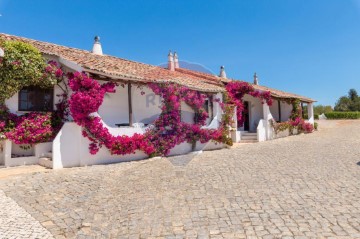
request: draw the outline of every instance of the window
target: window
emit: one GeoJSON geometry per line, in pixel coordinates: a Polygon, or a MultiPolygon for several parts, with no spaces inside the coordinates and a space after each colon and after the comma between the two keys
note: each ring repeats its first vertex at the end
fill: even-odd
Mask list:
{"type": "MultiPolygon", "coordinates": [[[[203,109],[208,113],[208,117],[210,120],[210,122],[213,118],[213,104],[212,100],[206,99],[203,105],[203,109]]],[[[195,122],[198,122],[198,117],[199,117],[198,113],[195,113],[195,122]]]]}
{"type": "Polygon", "coordinates": [[[205,101],[203,105],[203,107],[208,114],[209,114],[209,100],[208,99],[206,100],[205,101]]]}
{"type": "Polygon", "coordinates": [[[213,102],[212,97],[209,97],[209,99],[206,99],[204,103],[203,107],[208,114],[208,117],[211,121],[213,118],[213,102]]]}
{"type": "Polygon", "coordinates": [[[53,89],[44,89],[39,87],[33,86],[29,86],[31,87],[26,87],[22,89],[19,93],[19,111],[52,111],[53,109],[53,89]]]}

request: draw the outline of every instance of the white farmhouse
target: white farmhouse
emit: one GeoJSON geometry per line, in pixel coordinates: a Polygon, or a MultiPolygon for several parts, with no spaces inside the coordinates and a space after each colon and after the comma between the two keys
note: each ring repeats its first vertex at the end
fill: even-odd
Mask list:
{"type": "MultiPolygon", "coordinates": [[[[218,128],[222,117],[222,110],[220,106],[222,99],[222,94],[225,90],[225,85],[234,80],[226,78],[225,70],[222,66],[219,76],[199,72],[180,68],[177,53],[168,55],[168,67],[164,68],[157,66],[141,63],[103,54],[100,39],[96,36],[92,51],[82,50],[5,34],[0,34],[0,40],[15,40],[30,43],[41,51],[45,58],[60,63],[64,70],[68,72],[85,72],[93,78],[100,82],[112,81],[120,84],[116,88],[116,93],[106,95],[99,111],[93,113],[101,117],[103,123],[113,135],[124,135],[131,136],[136,133],[142,134],[161,113],[160,106],[161,99],[152,92],[144,83],[157,82],[173,82],[197,91],[211,93],[221,101],[216,102],[206,101],[206,109],[209,113],[206,128],[218,128]]],[[[75,123],[70,121],[65,123],[53,142],[43,143],[35,145],[30,149],[25,150],[9,140],[3,140],[0,152],[0,165],[11,166],[30,164],[41,164],[55,169],[100,164],[105,164],[144,159],[149,156],[139,150],[136,154],[123,155],[111,155],[104,146],[96,155],[89,154],[89,140],[82,136],[82,128],[75,123]]],[[[276,138],[268,120],[273,119],[278,122],[288,120],[292,110],[291,104],[286,103],[286,99],[298,99],[308,107],[308,121],[313,123],[313,99],[273,89],[259,85],[256,74],[252,85],[258,91],[270,91],[273,99],[273,105],[262,104],[260,100],[249,95],[244,96],[246,111],[244,124],[239,127],[234,123],[231,135],[234,142],[264,141],[276,138]]],[[[57,85],[55,88],[44,91],[34,87],[25,88],[4,102],[13,114],[22,114],[35,110],[43,111],[44,102],[54,108],[61,90],[57,85]],[[38,95],[40,104],[35,106],[29,100],[29,95],[38,95]]],[[[195,147],[187,142],[178,145],[170,151],[170,155],[186,154],[192,151],[210,150],[223,148],[224,144],[210,142],[204,145],[197,142],[195,147]]],[[[181,108],[182,112],[181,116],[182,120],[189,123],[193,122],[195,112],[182,101],[181,108]]],[[[235,113],[233,121],[237,122],[235,113]]]]}

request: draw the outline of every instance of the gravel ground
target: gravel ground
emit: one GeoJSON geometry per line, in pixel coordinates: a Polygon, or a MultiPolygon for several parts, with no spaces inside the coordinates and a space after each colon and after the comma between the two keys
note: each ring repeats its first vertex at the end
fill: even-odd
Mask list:
{"type": "MultiPolygon", "coordinates": [[[[155,159],[129,163],[52,171],[16,176],[0,180],[0,188],[57,238],[306,238],[360,238],[360,121],[322,121],[318,132],[259,143],[242,145],[233,148],[165,159],[155,159]]],[[[1,211],[5,205],[0,204],[1,211]]],[[[0,233],[3,227],[0,223],[0,233]]]]}

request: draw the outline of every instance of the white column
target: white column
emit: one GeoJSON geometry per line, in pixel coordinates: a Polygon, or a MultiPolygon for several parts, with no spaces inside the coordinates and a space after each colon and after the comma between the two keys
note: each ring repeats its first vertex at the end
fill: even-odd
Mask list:
{"type": "Polygon", "coordinates": [[[269,121],[269,120],[273,118],[272,114],[271,113],[269,105],[266,103],[264,103],[263,106],[263,117],[265,122],[264,123],[266,134],[266,138],[267,140],[271,140],[273,137],[273,130],[269,121]]]}
{"type": "Polygon", "coordinates": [[[308,121],[312,124],[314,124],[314,114],[313,107],[313,103],[309,103],[307,104],[308,116],[308,121]]]}
{"type": "Polygon", "coordinates": [[[238,108],[234,107],[234,110],[232,118],[233,122],[231,125],[232,130],[231,130],[230,134],[231,134],[232,141],[235,143],[240,141],[240,132],[237,131],[237,115],[236,113],[237,109],[238,108]]]}
{"type": "Polygon", "coordinates": [[[5,140],[5,143],[3,145],[4,149],[3,147],[4,153],[4,164],[6,167],[10,167],[9,166],[11,162],[11,156],[12,146],[12,142],[9,140],[5,140]]]}
{"type": "Polygon", "coordinates": [[[264,103],[263,106],[263,115],[264,121],[265,119],[268,123],[268,119],[269,121],[272,117],[270,110],[270,108],[268,104],[266,103],[264,103]]]}

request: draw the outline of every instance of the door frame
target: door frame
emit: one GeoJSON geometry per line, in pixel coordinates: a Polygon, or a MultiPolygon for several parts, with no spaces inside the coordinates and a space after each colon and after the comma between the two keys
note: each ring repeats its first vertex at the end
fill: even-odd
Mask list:
{"type": "Polygon", "coordinates": [[[244,109],[246,108],[245,105],[247,105],[247,111],[248,111],[246,115],[247,115],[247,116],[244,121],[244,126],[243,124],[244,131],[250,131],[250,126],[251,110],[251,102],[249,101],[244,101],[244,109]],[[247,128],[245,127],[246,125],[247,122],[247,128]]]}

